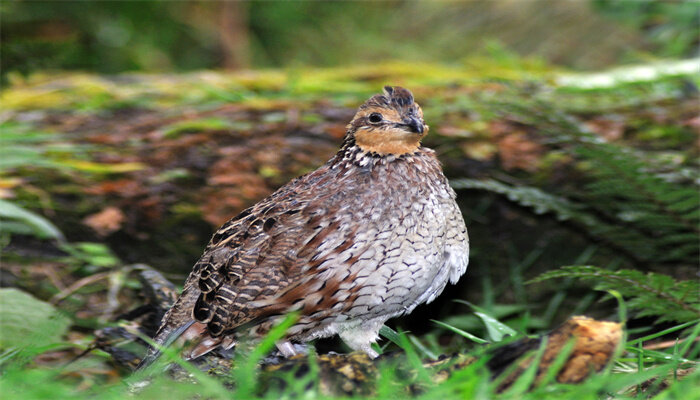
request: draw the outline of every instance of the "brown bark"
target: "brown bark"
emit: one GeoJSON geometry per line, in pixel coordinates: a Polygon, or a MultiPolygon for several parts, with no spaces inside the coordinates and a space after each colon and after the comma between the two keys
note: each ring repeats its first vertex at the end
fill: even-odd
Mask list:
{"type": "Polygon", "coordinates": [[[248,68],[250,65],[250,59],[249,44],[247,3],[242,1],[225,1],[220,3],[220,10],[218,30],[224,58],[223,67],[230,70],[248,68]]]}

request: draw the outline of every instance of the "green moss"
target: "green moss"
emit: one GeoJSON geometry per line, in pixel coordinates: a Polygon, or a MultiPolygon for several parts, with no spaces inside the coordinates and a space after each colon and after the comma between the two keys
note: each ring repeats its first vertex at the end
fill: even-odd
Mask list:
{"type": "Polygon", "coordinates": [[[232,125],[229,121],[219,118],[207,118],[203,119],[196,119],[177,122],[166,126],[161,129],[165,138],[175,138],[183,134],[207,131],[215,131],[231,129],[232,125]]]}

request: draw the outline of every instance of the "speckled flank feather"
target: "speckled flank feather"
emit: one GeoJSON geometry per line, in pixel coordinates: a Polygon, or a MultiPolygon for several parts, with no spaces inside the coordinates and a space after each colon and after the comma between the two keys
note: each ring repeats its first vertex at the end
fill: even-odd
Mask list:
{"type": "Polygon", "coordinates": [[[420,140],[427,128],[422,121],[422,113],[407,89],[386,87],[384,94],[372,97],[362,106],[349,126],[343,146],[333,158],[317,170],[290,182],[262,201],[230,220],[217,231],[191,273],[177,302],[166,315],[155,341],[162,344],[180,330],[200,343],[189,354],[195,357],[218,346],[231,347],[242,337],[261,337],[290,311],[300,312],[299,320],[287,333],[288,340],[300,342],[339,334],[350,347],[375,355],[369,345],[376,340],[378,330],[387,319],[411,312],[417,305],[434,300],[443,290],[448,280],[455,283],[467,268],[469,248],[466,228],[451,189],[432,150],[420,146],[420,140]],[[385,154],[369,151],[356,143],[356,132],[364,129],[366,135],[388,133],[404,143],[415,143],[413,151],[385,154]],[[371,113],[382,113],[382,123],[368,123],[371,113]]]}

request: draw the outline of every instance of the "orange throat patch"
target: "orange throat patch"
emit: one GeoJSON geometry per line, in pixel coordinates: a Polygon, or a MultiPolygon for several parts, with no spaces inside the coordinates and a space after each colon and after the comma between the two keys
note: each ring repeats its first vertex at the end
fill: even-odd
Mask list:
{"type": "Polygon", "coordinates": [[[355,134],[355,142],[363,151],[376,153],[380,155],[394,155],[399,156],[416,152],[420,146],[420,142],[427,132],[427,126],[425,130],[422,134],[408,132],[398,129],[379,130],[371,129],[360,129],[355,134]]]}

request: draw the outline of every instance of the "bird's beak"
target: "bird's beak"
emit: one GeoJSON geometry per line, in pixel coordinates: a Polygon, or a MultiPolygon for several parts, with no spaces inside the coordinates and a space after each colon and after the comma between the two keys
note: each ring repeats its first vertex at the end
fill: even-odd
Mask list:
{"type": "Polygon", "coordinates": [[[424,131],[424,127],[423,122],[418,118],[412,117],[404,120],[404,124],[411,132],[416,133],[422,134],[424,131]]]}

